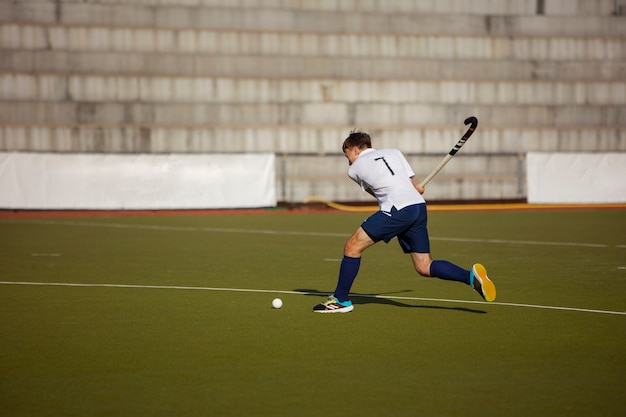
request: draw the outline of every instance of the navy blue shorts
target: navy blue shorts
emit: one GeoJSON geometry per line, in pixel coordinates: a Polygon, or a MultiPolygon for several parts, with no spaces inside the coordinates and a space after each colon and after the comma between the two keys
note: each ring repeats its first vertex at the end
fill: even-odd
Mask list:
{"type": "Polygon", "coordinates": [[[397,210],[394,206],[390,212],[379,211],[373,214],[364,221],[361,226],[364,230],[374,242],[383,241],[387,243],[396,236],[400,245],[405,253],[415,252],[420,253],[430,253],[429,238],[427,228],[427,215],[426,204],[416,204],[397,210]]]}

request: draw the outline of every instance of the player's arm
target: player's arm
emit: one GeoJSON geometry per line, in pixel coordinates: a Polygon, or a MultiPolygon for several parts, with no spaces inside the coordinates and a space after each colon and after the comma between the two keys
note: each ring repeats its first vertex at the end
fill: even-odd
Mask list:
{"type": "Polygon", "coordinates": [[[358,175],[354,174],[351,174],[349,171],[348,175],[353,181],[359,185],[361,189],[369,194],[375,198],[376,198],[376,196],[370,188],[358,175]]]}
{"type": "Polygon", "coordinates": [[[425,189],[420,183],[416,183],[414,182],[415,176],[415,174],[406,158],[402,153],[400,153],[402,162],[406,171],[410,176],[409,177],[411,183],[417,191],[421,194],[425,193],[425,189]]]}
{"type": "Polygon", "coordinates": [[[360,186],[362,190],[366,192],[375,198],[376,198],[375,194],[373,192],[369,187],[369,186],[362,181],[358,180],[355,180],[360,186]]]}
{"type": "Polygon", "coordinates": [[[417,191],[421,194],[422,194],[425,192],[425,188],[419,183],[415,183],[413,182],[415,177],[413,175],[410,179],[413,185],[417,191]]]}

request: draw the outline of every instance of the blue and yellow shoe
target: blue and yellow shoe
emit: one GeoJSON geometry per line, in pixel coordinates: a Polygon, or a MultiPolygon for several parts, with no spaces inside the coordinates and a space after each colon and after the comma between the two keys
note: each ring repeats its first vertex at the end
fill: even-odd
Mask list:
{"type": "Polygon", "coordinates": [[[334,295],[330,295],[326,301],[317,305],[313,307],[313,312],[324,313],[346,313],[351,311],[355,308],[350,300],[344,301],[339,301],[334,295]]]}
{"type": "Polygon", "coordinates": [[[474,264],[470,272],[470,283],[473,287],[482,297],[486,301],[491,302],[495,300],[496,296],[496,288],[493,282],[488,278],[486,268],[481,264],[474,264]]]}

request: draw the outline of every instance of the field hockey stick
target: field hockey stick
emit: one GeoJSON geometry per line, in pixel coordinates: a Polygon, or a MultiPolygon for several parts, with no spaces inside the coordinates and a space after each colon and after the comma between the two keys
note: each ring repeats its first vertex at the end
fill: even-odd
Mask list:
{"type": "Polygon", "coordinates": [[[426,186],[432,179],[449,161],[460,149],[470,137],[473,133],[477,126],[478,122],[477,118],[473,116],[467,117],[464,122],[465,125],[470,124],[470,126],[463,136],[438,165],[421,183],[422,186],[426,186]]]}

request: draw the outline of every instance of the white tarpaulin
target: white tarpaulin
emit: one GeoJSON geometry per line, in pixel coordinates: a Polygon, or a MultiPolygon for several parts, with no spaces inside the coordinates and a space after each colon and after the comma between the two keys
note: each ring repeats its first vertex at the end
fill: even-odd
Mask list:
{"type": "Polygon", "coordinates": [[[626,203],[626,153],[527,153],[527,184],[528,202],[537,204],[546,203],[626,203]]]}
{"type": "Polygon", "coordinates": [[[29,153],[0,153],[0,208],[19,209],[182,209],[276,207],[275,168],[275,154],[145,155],[29,153]]]}

